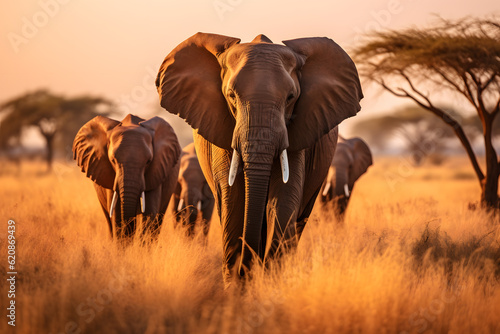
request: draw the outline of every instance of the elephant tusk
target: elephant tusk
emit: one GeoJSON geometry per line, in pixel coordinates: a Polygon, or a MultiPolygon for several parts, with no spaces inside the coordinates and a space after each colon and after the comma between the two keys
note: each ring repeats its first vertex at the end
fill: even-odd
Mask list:
{"type": "Polygon", "coordinates": [[[115,206],[116,206],[118,194],[116,190],[113,195],[113,196],[109,211],[109,217],[112,218],[115,206]]]}
{"type": "Polygon", "coordinates": [[[344,184],[344,192],[347,198],[348,196],[349,198],[350,194],[349,189],[347,184],[344,184]]]}
{"type": "Polygon", "coordinates": [[[284,149],[281,154],[280,157],[281,167],[282,171],[283,183],[287,183],[289,178],[289,166],[287,154],[286,149],[284,149]]]}
{"type": "Polygon", "coordinates": [[[200,211],[201,211],[202,206],[202,202],[200,201],[198,201],[197,206],[197,210],[200,211]]]}
{"type": "Polygon", "coordinates": [[[238,168],[239,164],[240,157],[239,154],[235,148],[233,151],[233,154],[230,166],[228,183],[230,187],[231,186],[234,184],[234,183],[238,168]]]}
{"type": "Polygon", "coordinates": [[[182,210],[184,202],[185,201],[181,198],[178,205],[177,210],[178,212],[182,210]]]}
{"type": "Polygon", "coordinates": [[[141,210],[143,214],[145,211],[145,195],[144,190],[141,195],[140,201],[141,203],[141,210]]]}
{"type": "Polygon", "coordinates": [[[322,196],[325,197],[326,197],[331,187],[331,183],[329,182],[327,182],[323,191],[322,196]]]}

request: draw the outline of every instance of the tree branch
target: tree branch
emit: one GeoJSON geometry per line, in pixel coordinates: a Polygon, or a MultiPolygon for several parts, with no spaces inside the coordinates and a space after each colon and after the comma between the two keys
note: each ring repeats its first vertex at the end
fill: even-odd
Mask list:
{"type": "Polygon", "coordinates": [[[483,119],[487,118],[488,114],[488,113],[484,104],[483,97],[482,98],[483,91],[483,87],[481,84],[480,79],[475,77],[475,76],[471,71],[467,71],[472,78],[476,86],[477,94],[477,100],[479,105],[479,109],[477,109],[478,113],[482,119],[483,119]]]}
{"type": "Polygon", "coordinates": [[[448,125],[451,127],[462,144],[472,164],[477,177],[480,183],[484,180],[485,177],[478,162],[471,145],[460,124],[448,114],[433,105],[428,98],[415,88],[407,76],[406,78],[409,82],[410,86],[414,92],[423,98],[428,104],[424,103],[415,96],[411,94],[406,90],[400,87],[399,90],[403,93],[399,93],[385,84],[383,80],[377,82],[385,89],[394,95],[400,97],[406,97],[411,99],[421,107],[433,113],[444,121],[448,125]]]}
{"type": "Polygon", "coordinates": [[[469,80],[467,78],[466,74],[464,73],[461,77],[464,83],[465,89],[466,87],[467,92],[470,97],[470,101],[473,105],[477,111],[478,108],[478,106],[476,103],[474,99],[474,97],[470,88],[469,80]]]}
{"type": "Polygon", "coordinates": [[[483,86],[483,90],[487,89],[488,86],[493,82],[494,82],[495,79],[497,75],[497,73],[493,73],[491,76],[486,82],[483,86]]]}
{"type": "Polygon", "coordinates": [[[496,104],[496,105],[493,110],[491,114],[493,118],[494,119],[498,114],[500,110],[500,99],[499,99],[496,104]]]}
{"type": "MultiPolygon", "coordinates": [[[[414,92],[426,101],[428,105],[429,106],[424,108],[428,109],[431,108],[435,108],[428,97],[418,90],[416,89],[411,80],[403,71],[400,71],[400,75],[403,76],[408,83],[413,92],[414,92]]],[[[406,93],[407,96],[411,98],[413,97],[410,94],[406,93]]]]}
{"type": "Polygon", "coordinates": [[[459,86],[458,83],[454,82],[449,76],[438,68],[434,66],[433,65],[432,70],[435,72],[443,79],[452,86],[456,90],[463,95],[464,95],[470,102],[471,98],[466,91],[466,90],[459,86]]]}

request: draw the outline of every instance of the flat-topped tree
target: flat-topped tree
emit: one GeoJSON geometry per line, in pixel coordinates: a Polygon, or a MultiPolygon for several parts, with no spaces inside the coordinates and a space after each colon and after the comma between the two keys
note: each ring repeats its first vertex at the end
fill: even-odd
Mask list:
{"type": "Polygon", "coordinates": [[[354,50],[354,57],[361,75],[369,81],[376,83],[395,96],[407,98],[439,117],[451,127],[465,149],[481,186],[481,203],[486,208],[498,208],[498,180],[500,173],[500,165],[492,141],[493,123],[500,110],[500,22],[499,18],[483,19],[469,17],[453,21],[441,19],[436,25],[426,28],[413,28],[372,33],[365,42],[354,50]],[[482,125],[485,149],[486,167],[485,173],[481,168],[471,145],[460,124],[445,110],[437,106],[436,101],[444,90],[453,92],[464,97],[477,113],[482,125]]]}
{"type": "Polygon", "coordinates": [[[100,97],[84,96],[68,98],[53,94],[46,90],[38,90],[17,97],[0,104],[0,113],[5,114],[0,124],[0,149],[5,148],[12,142],[19,144],[23,129],[35,126],[44,139],[47,152],[46,160],[49,172],[52,168],[52,163],[57,140],[63,149],[70,145],[79,128],[89,120],[100,114],[109,114],[113,111],[112,102],[100,97]]]}

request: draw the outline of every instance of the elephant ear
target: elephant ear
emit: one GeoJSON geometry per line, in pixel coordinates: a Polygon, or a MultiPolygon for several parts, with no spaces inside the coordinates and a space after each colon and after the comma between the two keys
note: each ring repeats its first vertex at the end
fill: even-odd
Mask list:
{"type": "Polygon", "coordinates": [[[343,49],[329,38],[302,38],[282,42],[300,56],[306,59],[300,71],[299,77],[301,93],[295,105],[293,114],[288,126],[290,150],[298,150],[310,147],[318,140],[345,119],[354,116],[361,109],[359,102],[363,96],[356,67],[351,59],[343,49]]]}
{"type": "Polygon", "coordinates": [[[115,176],[115,172],[108,158],[108,132],[120,124],[118,121],[102,116],[97,116],[81,127],[74,140],[72,149],[73,153],[73,159],[75,159],[82,172],[86,173],[86,176],[104,188],[113,189],[115,176]]]}
{"type": "Polygon", "coordinates": [[[221,67],[216,57],[233,45],[240,42],[240,39],[215,34],[197,33],[180,44],[166,57],[161,66],[156,80],[156,84],[160,99],[160,105],[170,113],[180,115],[192,128],[197,129],[199,134],[212,143],[226,149],[231,149],[231,140],[235,122],[228,108],[228,104],[222,92],[221,67]]]}
{"type": "MultiPolygon", "coordinates": [[[[156,188],[161,185],[175,165],[177,164],[180,157],[181,149],[176,135],[173,129],[166,121],[159,117],[156,116],[148,120],[140,122],[139,125],[149,129],[152,133],[153,158],[146,170],[145,177],[146,190],[150,190],[156,188]]],[[[177,175],[171,175],[177,179],[177,175]]]]}
{"type": "Polygon", "coordinates": [[[353,162],[349,176],[349,185],[351,188],[359,177],[366,172],[369,167],[373,164],[371,151],[365,142],[359,138],[348,139],[347,141],[352,148],[353,158],[353,162]]]}

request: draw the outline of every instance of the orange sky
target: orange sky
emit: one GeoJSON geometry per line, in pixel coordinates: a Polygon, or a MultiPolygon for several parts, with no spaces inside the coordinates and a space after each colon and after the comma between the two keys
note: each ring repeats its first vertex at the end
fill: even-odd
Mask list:
{"type": "MultiPolygon", "coordinates": [[[[0,21],[1,26],[0,101],[42,87],[48,88],[54,92],[71,95],[88,93],[112,98],[127,112],[149,116],[157,102],[154,80],[162,60],[171,49],[186,38],[199,31],[230,35],[248,41],[261,32],[276,42],[287,39],[310,36],[328,36],[348,50],[359,36],[373,29],[388,28],[392,29],[425,24],[439,15],[445,18],[456,18],[468,15],[481,16],[500,13],[499,0],[452,1],[426,0],[347,0],[343,1],[321,0],[298,1],[230,0],[127,1],[107,0],[3,0],[0,21]]],[[[403,103],[388,96],[378,97],[370,87],[365,87],[365,98],[362,104],[364,114],[388,109],[392,103],[403,103]]]]}

